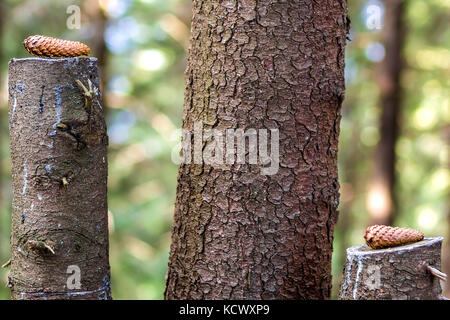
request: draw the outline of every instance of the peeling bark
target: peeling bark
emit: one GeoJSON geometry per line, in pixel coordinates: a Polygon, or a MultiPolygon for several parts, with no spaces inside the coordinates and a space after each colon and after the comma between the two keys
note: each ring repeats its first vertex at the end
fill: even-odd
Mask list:
{"type": "Polygon", "coordinates": [[[11,141],[13,204],[11,244],[11,269],[8,280],[13,299],[110,299],[108,251],[106,127],[100,103],[100,94],[91,91],[92,99],[86,98],[77,84],[78,79],[89,89],[89,80],[95,89],[99,86],[97,58],[76,58],[54,59],[30,58],[26,59],[12,59],[9,64],[9,122],[11,141]],[[80,270],[80,287],[76,281],[70,282],[69,277],[74,274],[70,266],[77,266],[80,270]]]}
{"type": "Polygon", "coordinates": [[[365,245],[352,247],[347,249],[347,259],[344,271],[342,285],[340,291],[340,299],[345,300],[431,300],[442,299],[439,279],[433,276],[427,267],[441,268],[441,249],[443,237],[427,238],[419,242],[392,248],[374,250],[365,245]]]}
{"type": "MultiPolygon", "coordinates": [[[[184,163],[179,166],[178,185],[170,257],[165,298],[171,299],[329,299],[331,283],[331,257],[334,226],[338,216],[339,190],[337,170],[337,154],[341,103],[344,95],[344,50],[348,25],[345,1],[209,1],[193,1],[193,14],[189,55],[187,66],[183,129],[193,132],[195,121],[203,121],[205,129],[279,129],[280,168],[275,175],[261,175],[259,165],[248,164],[248,150],[246,164],[227,164],[220,166],[184,163]]],[[[203,149],[210,145],[203,140],[203,149]]]]}

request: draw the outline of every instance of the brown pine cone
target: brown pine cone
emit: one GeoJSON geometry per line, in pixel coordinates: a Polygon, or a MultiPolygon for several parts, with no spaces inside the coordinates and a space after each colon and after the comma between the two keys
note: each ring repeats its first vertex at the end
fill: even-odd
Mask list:
{"type": "Polygon", "coordinates": [[[84,55],[89,55],[91,49],[86,45],[77,41],[72,41],[59,39],[45,36],[38,35],[30,36],[23,41],[24,49],[29,53],[36,56],[47,57],[74,57],[84,55]]]}
{"type": "Polygon", "coordinates": [[[376,249],[396,246],[418,241],[422,240],[424,238],[424,234],[418,231],[411,229],[405,228],[393,227],[382,225],[374,225],[367,228],[364,238],[366,242],[371,248],[376,249]]]}

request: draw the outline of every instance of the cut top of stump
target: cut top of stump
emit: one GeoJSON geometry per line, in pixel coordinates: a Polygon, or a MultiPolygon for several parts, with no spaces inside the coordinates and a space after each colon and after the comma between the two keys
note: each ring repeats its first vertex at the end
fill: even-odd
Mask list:
{"type": "Polygon", "coordinates": [[[396,254],[400,254],[408,252],[423,247],[423,248],[430,247],[438,243],[442,243],[444,239],[443,237],[435,237],[431,238],[425,238],[421,241],[410,243],[404,245],[386,248],[380,249],[373,249],[366,244],[354,246],[347,249],[347,256],[352,255],[359,255],[366,256],[377,255],[396,254]]]}
{"type": "Polygon", "coordinates": [[[9,63],[26,62],[48,62],[49,64],[56,63],[77,63],[80,61],[86,61],[94,63],[97,63],[98,59],[95,57],[53,57],[55,58],[47,57],[28,57],[24,58],[12,58],[9,62],[9,63]]]}
{"type": "Polygon", "coordinates": [[[84,79],[90,78],[97,87],[99,87],[98,71],[98,59],[94,57],[81,57],[59,58],[50,58],[31,57],[27,58],[12,58],[9,62],[10,77],[15,74],[23,74],[24,76],[17,75],[15,78],[20,81],[22,86],[27,86],[27,81],[36,81],[44,83],[48,86],[53,84],[56,85],[65,85],[64,83],[60,83],[65,76],[70,78],[83,80],[84,79]]]}

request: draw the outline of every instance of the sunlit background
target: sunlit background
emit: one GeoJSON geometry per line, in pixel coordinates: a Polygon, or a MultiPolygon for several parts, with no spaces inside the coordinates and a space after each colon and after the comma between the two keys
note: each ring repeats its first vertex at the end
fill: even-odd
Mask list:
{"type": "MultiPolygon", "coordinates": [[[[163,299],[176,187],[177,166],[171,161],[171,152],[178,142],[183,103],[185,63],[189,39],[191,11],[191,0],[107,0],[63,1],[1,0],[0,22],[0,89],[0,265],[8,260],[11,205],[11,172],[7,112],[7,68],[10,58],[28,57],[20,42],[31,34],[43,34],[60,38],[83,41],[91,46],[93,56],[99,57],[102,79],[102,89],[110,139],[109,167],[110,260],[112,271],[113,299],[163,299]],[[65,23],[69,15],[66,11],[69,5],[78,5],[81,10],[81,29],[69,29],[65,23]]],[[[449,200],[450,70],[450,0],[407,0],[406,12],[407,31],[404,58],[407,64],[400,80],[405,93],[400,120],[400,137],[396,146],[398,209],[394,225],[418,228],[428,236],[449,235],[449,200]]],[[[339,156],[339,169],[341,188],[340,218],[336,229],[333,258],[333,297],[336,298],[345,257],[345,247],[362,243],[364,231],[372,217],[389,205],[384,189],[372,181],[373,155],[380,137],[379,120],[379,91],[374,72],[387,53],[380,39],[383,22],[384,2],[348,0],[352,24],[346,56],[346,100],[343,104],[339,156]],[[381,21],[373,20],[373,12],[379,10],[381,21]]],[[[9,299],[9,290],[5,287],[8,269],[0,269],[0,299],[9,299]]],[[[446,245],[444,251],[450,251],[446,245]]]]}

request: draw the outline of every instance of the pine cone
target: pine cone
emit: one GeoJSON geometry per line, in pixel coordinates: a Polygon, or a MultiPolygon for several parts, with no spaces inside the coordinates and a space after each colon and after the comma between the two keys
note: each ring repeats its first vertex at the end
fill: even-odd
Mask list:
{"type": "Polygon", "coordinates": [[[30,36],[23,41],[24,49],[29,53],[36,56],[47,57],[74,57],[84,55],[89,55],[91,49],[86,45],[77,41],[72,41],[59,39],[45,36],[38,35],[30,36]]]}
{"type": "Polygon", "coordinates": [[[376,249],[396,246],[418,241],[422,240],[424,238],[424,234],[418,231],[411,229],[405,228],[393,227],[382,225],[374,225],[367,228],[366,233],[364,237],[367,243],[371,248],[376,249]]]}

